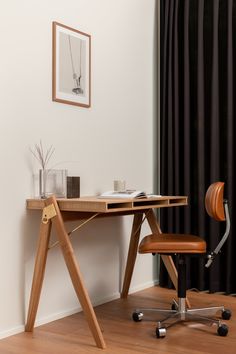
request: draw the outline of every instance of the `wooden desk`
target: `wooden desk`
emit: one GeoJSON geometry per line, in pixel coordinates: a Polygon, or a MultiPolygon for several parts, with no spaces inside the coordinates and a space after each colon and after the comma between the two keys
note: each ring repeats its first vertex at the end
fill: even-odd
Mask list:
{"type": "MultiPolygon", "coordinates": [[[[187,205],[187,197],[183,196],[170,196],[154,197],[138,199],[101,199],[94,197],[85,197],[77,199],[57,199],[53,196],[45,200],[39,199],[27,199],[27,209],[42,210],[42,217],[40,225],[38,245],[35,262],[34,271],[26,326],[25,331],[33,331],[39,302],[43,281],[52,225],[54,226],[63,255],[76,293],[96,343],[99,348],[106,348],[106,345],[84,282],[70,239],[71,233],[97,217],[102,217],[126,215],[134,215],[133,224],[130,238],[130,242],[121,296],[123,298],[127,297],[134,267],[137,253],[142,223],[146,218],[153,233],[161,233],[160,227],[155,216],[154,209],[187,205]],[[65,221],[80,220],[79,226],[69,233],[65,229],[65,221]]],[[[166,267],[176,289],[177,287],[177,273],[173,262],[171,256],[161,256],[166,267]]]]}

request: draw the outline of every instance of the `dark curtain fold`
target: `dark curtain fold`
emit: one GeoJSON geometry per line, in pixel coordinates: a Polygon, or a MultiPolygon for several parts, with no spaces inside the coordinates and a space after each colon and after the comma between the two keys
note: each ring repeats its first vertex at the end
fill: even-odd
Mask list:
{"type": "MultiPolygon", "coordinates": [[[[206,240],[209,250],[213,250],[219,241],[224,231],[224,226],[211,220],[205,211],[204,204],[205,193],[209,185],[216,181],[225,181],[225,192],[230,205],[231,223],[231,235],[220,255],[209,269],[204,268],[204,260],[195,258],[189,261],[188,286],[202,290],[221,291],[228,293],[236,293],[236,278],[233,259],[236,246],[234,235],[235,223],[234,219],[236,191],[234,185],[236,178],[236,167],[235,148],[236,126],[235,121],[236,109],[236,69],[236,0],[161,0],[160,22],[161,30],[161,71],[161,135],[161,195],[189,195],[189,207],[165,209],[161,211],[161,227],[164,232],[180,232],[200,235],[206,240]]],[[[161,266],[160,279],[160,286],[172,286],[163,265],[161,266]]]]}

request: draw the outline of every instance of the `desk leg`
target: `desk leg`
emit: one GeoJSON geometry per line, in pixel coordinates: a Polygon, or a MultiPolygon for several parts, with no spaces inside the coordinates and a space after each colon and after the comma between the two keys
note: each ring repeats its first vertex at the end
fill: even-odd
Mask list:
{"type": "Polygon", "coordinates": [[[51,197],[45,201],[46,205],[53,204],[55,208],[56,212],[56,216],[51,219],[56,231],[60,244],[63,255],[72,281],[74,288],[83,310],[87,320],[90,329],[92,333],[96,343],[99,348],[105,349],[106,345],[100,328],[98,323],[97,318],[92,305],[87,291],[83,282],[82,274],[81,274],[78,263],[74,254],[74,251],[72,246],[68,235],[64,226],[64,222],[55,198],[51,197]]]}
{"type": "MultiPolygon", "coordinates": [[[[177,271],[175,265],[171,256],[163,255],[161,255],[162,260],[174,285],[175,289],[177,289],[177,278],[178,276],[177,271]]],[[[156,233],[158,234],[162,233],[159,225],[156,218],[154,211],[151,209],[146,212],[146,216],[150,227],[152,232],[152,233],[156,233]]]]}
{"type": "Polygon", "coordinates": [[[39,234],[39,238],[37,252],[35,262],[34,272],[31,291],[27,320],[25,331],[29,332],[33,330],[36,316],[40,297],[43,282],[45,271],[47,255],[49,243],[51,228],[51,223],[50,221],[46,224],[41,222],[39,234]]]}
{"type": "MultiPolygon", "coordinates": [[[[161,255],[162,260],[172,281],[175,288],[177,291],[178,283],[178,274],[175,265],[171,256],[163,255],[161,255]]],[[[150,227],[152,232],[155,233],[159,234],[162,233],[160,227],[158,223],[154,212],[153,209],[151,209],[146,212],[146,216],[150,227]]],[[[186,302],[188,307],[190,308],[191,306],[189,301],[186,297],[186,302]]]]}
{"type": "Polygon", "coordinates": [[[136,259],[138,246],[139,242],[141,227],[143,215],[143,213],[139,213],[134,215],[133,224],[131,233],[129,249],[128,254],[124,279],[122,292],[121,293],[121,298],[127,298],[134,267],[136,259]]]}

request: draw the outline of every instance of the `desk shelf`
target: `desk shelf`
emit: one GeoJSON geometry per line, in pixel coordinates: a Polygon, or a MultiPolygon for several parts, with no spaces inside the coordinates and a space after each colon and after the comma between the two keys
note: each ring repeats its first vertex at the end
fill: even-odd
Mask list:
{"type": "MultiPolygon", "coordinates": [[[[143,210],[151,208],[155,208],[175,206],[187,205],[187,196],[162,196],[160,197],[139,198],[121,199],[122,198],[101,199],[94,197],[84,197],[72,199],[57,199],[57,202],[61,211],[95,212],[100,213],[110,213],[122,211],[139,210],[143,210]]],[[[27,199],[27,209],[34,209],[39,210],[43,209],[45,205],[43,199],[27,199]]]]}

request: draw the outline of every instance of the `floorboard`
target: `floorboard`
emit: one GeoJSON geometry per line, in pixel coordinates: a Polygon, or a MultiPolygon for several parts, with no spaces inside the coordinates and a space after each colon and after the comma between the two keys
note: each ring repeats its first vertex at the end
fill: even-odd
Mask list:
{"type": "Polygon", "coordinates": [[[232,310],[232,318],[226,322],[229,327],[229,333],[227,337],[221,337],[217,335],[215,326],[210,327],[192,323],[181,324],[168,328],[166,338],[157,339],[155,335],[156,321],[152,316],[138,323],[132,321],[131,316],[134,308],[143,307],[158,307],[169,308],[172,299],[175,295],[175,291],[161,288],[157,286],[136,293],[129,296],[128,299],[119,299],[94,308],[96,313],[107,345],[107,349],[103,350],[96,347],[82,312],[50,323],[36,328],[33,333],[23,333],[0,340],[0,354],[80,354],[93,353],[116,354],[127,354],[140,353],[151,354],[155,353],[162,354],[236,354],[236,318],[233,317],[236,312],[236,297],[221,295],[189,292],[188,296],[193,307],[225,305],[224,306],[232,310]]]}

